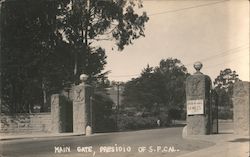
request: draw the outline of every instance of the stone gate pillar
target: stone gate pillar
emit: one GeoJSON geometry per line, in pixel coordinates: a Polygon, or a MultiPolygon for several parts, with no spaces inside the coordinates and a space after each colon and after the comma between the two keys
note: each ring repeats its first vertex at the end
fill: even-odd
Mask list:
{"type": "Polygon", "coordinates": [[[51,97],[51,111],[52,121],[51,132],[53,133],[57,133],[72,132],[73,128],[73,124],[72,123],[73,119],[72,114],[72,102],[67,99],[64,95],[58,94],[53,94],[51,97]]]}
{"type": "Polygon", "coordinates": [[[91,99],[93,92],[92,87],[89,85],[85,83],[87,76],[85,75],[81,75],[80,78],[82,82],[82,83],[74,87],[73,109],[73,131],[74,133],[89,134],[89,132],[86,133],[86,128],[91,129],[91,107],[91,99]]]}
{"type": "Polygon", "coordinates": [[[61,100],[61,98],[59,94],[53,94],[51,97],[51,115],[52,121],[51,132],[54,133],[60,133],[64,132],[64,130],[63,117],[65,113],[63,113],[63,107],[60,105],[62,105],[61,100]]]}
{"type": "Polygon", "coordinates": [[[186,81],[186,94],[187,116],[187,135],[203,135],[210,134],[212,129],[211,122],[211,114],[212,114],[210,102],[210,97],[211,79],[207,76],[201,73],[200,70],[202,68],[202,64],[200,62],[196,62],[193,67],[197,70],[196,71],[193,75],[189,76],[186,81]]]}
{"type": "Polygon", "coordinates": [[[250,114],[249,105],[249,99],[250,83],[248,82],[239,81],[234,84],[233,93],[233,111],[234,129],[234,133],[236,134],[245,135],[249,135],[249,130],[250,122],[249,124],[250,119],[249,114],[250,114]]]}

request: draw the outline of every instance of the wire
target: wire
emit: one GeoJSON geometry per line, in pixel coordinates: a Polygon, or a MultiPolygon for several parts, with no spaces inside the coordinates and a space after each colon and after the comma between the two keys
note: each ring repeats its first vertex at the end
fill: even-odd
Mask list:
{"type": "Polygon", "coordinates": [[[222,1],[216,2],[203,4],[192,6],[179,9],[171,10],[169,10],[157,13],[150,14],[147,16],[152,16],[164,14],[168,13],[179,12],[180,11],[192,9],[201,7],[205,7],[211,5],[213,5],[221,3],[228,1],[229,0],[224,0],[222,1]]]}
{"type": "MultiPolygon", "coordinates": [[[[244,44],[240,46],[227,50],[226,50],[219,54],[207,57],[199,60],[200,61],[205,61],[213,59],[215,59],[215,57],[223,57],[227,55],[231,55],[232,54],[241,52],[238,50],[242,49],[249,48],[249,46],[245,47],[244,45],[248,45],[246,44],[248,43],[244,44]],[[230,51],[234,51],[237,50],[236,52],[232,52],[230,51]],[[229,52],[231,53],[228,53],[229,52]]],[[[132,74],[130,75],[112,75],[108,77],[127,77],[140,76],[140,74],[132,74]]],[[[219,63],[221,64],[212,65],[214,66],[204,67],[204,69],[215,67],[219,65],[226,64],[224,63],[219,63]]],[[[184,64],[184,66],[188,66],[193,64],[194,63],[190,63],[188,64],[184,64]]],[[[229,61],[230,62],[233,60],[229,61]]],[[[236,59],[238,59],[237,57],[236,59]]]]}
{"type": "MultiPolygon", "coordinates": [[[[239,46],[225,51],[219,54],[215,55],[200,59],[199,61],[207,61],[213,59],[215,59],[215,57],[222,57],[236,53],[242,52],[237,49],[242,49],[249,48],[249,46],[245,47],[242,45],[243,46],[239,46]],[[236,50],[238,50],[234,52],[230,52],[233,51],[236,50]],[[228,53],[229,52],[231,53],[228,53]]],[[[185,66],[189,66],[193,64],[194,63],[189,63],[187,64],[183,65],[185,66]]],[[[246,45],[248,44],[243,44],[246,45]]]]}
{"type": "Polygon", "coordinates": [[[207,67],[204,67],[204,69],[208,69],[212,68],[217,67],[220,65],[226,65],[224,64],[229,63],[236,60],[241,59],[243,58],[241,57],[249,57],[249,55],[241,55],[240,57],[234,58],[228,61],[227,61],[224,63],[215,64],[215,65],[207,67]]]}

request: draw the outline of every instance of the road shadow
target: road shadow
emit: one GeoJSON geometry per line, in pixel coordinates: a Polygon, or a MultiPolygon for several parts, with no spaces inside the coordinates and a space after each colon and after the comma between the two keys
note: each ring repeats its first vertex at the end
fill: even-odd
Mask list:
{"type": "Polygon", "coordinates": [[[227,142],[240,142],[241,143],[246,142],[250,142],[250,139],[248,138],[237,138],[239,139],[235,139],[227,142]]]}
{"type": "Polygon", "coordinates": [[[219,134],[233,134],[233,132],[225,132],[227,131],[223,132],[224,131],[217,133],[219,134]]]}
{"type": "Polygon", "coordinates": [[[168,126],[170,127],[183,127],[187,125],[185,124],[174,124],[172,125],[168,126]]]}

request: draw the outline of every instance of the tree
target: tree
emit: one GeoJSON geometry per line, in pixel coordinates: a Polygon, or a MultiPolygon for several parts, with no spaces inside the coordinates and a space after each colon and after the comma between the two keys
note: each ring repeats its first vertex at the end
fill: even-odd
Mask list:
{"type": "Polygon", "coordinates": [[[107,72],[102,73],[106,62],[106,54],[103,48],[94,46],[94,41],[107,40],[102,37],[117,41],[118,48],[121,50],[135,39],[144,36],[144,25],[148,18],[145,13],[141,17],[132,9],[137,5],[132,1],[122,1],[124,0],[111,1],[91,0],[89,1],[75,0],[35,1],[29,0],[23,1],[8,1],[3,3],[3,13],[1,21],[3,28],[1,48],[1,62],[2,66],[1,77],[2,82],[1,91],[2,102],[11,113],[18,112],[25,112],[35,104],[43,104],[47,103],[51,93],[59,91],[73,83],[77,84],[79,80],[79,75],[82,73],[89,75],[89,81],[92,82],[105,79],[107,72]]]}
{"type": "Polygon", "coordinates": [[[170,109],[178,109],[182,110],[184,106],[185,100],[185,85],[186,77],[189,75],[186,68],[181,62],[180,60],[176,59],[168,58],[170,59],[162,60],[160,62],[160,66],[155,69],[156,73],[161,77],[162,88],[161,97],[163,101],[164,106],[166,106],[170,109]]]}
{"type": "Polygon", "coordinates": [[[214,82],[215,88],[226,89],[226,90],[230,90],[231,87],[232,89],[232,85],[237,81],[239,81],[239,75],[235,72],[237,71],[233,71],[229,68],[224,69],[226,70],[221,70],[219,75],[216,77],[214,82]]]}
{"type": "Polygon", "coordinates": [[[239,76],[236,72],[236,71],[231,70],[230,68],[226,68],[226,69],[220,71],[220,74],[215,78],[214,82],[215,88],[216,93],[217,91],[218,97],[218,103],[220,106],[229,107],[227,108],[233,107],[232,103],[233,87],[233,86],[236,81],[240,81],[239,76]]]}
{"type": "Polygon", "coordinates": [[[159,66],[155,67],[155,68],[148,66],[142,71],[141,76],[128,82],[125,86],[124,97],[124,102],[123,100],[124,105],[137,107],[138,110],[144,110],[151,113],[155,115],[159,114],[160,109],[165,112],[169,115],[173,115],[177,109],[180,113],[183,109],[185,101],[185,80],[188,75],[187,70],[180,60],[171,58],[165,59],[161,60],[159,66]],[[173,111],[173,114],[168,113],[173,111]]]}
{"type": "MultiPolygon", "coordinates": [[[[56,36],[54,34],[54,22],[55,12],[53,3],[46,3],[43,1],[8,1],[3,3],[1,24],[2,29],[1,54],[1,71],[2,75],[1,78],[2,84],[1,88],[3,101],[2,105],[6,105],[7,108],[11,113],[16,112],[27,112],[27,110],[35,104],[39,104],[44,101],[44,96],[45,87],[49,80],[46,80],[50,75],[51,68],[59,70],[58,66],[51,66],[56,59],[54,59],[50,62],[51,55],[53,55],[56,36]]],[[[59,78],[57,82],[61,82],[59,78]]]]}
{"type": "Polygon", "coordinates": [[[126,83],[125,85],[124,94],[123,93],[124,97],[123,104],[126,106],[136,107],[139,110],[150,110],[153,104],[160,101],[159,98],[155,92],[157,92],[158,91],[154,89],[156,88],[152,88],[154,85],[155,79],[153,76],[152,71],[153,73],[153,68],[148,66],[147,64],[147,68],[146,68],[142,71],[141,76],[126,83]]]}
{"type": "Polygon", "coordinates": [[[103,52],[105,50],[100,48],[93,46],[96,41],[109,40],[115,40],[119,50],[124,49],[124,46],[131,44],[133,40],[139,38],[140,36],[144,36],[144,32],[145,22],[149,21],[145,12],[140,17],[134,10],[135,6],[142,7],[140,0],[131,1],[123,0],[88,0],[84,1],[80,0],[69,0],[60,2],[58,15],[59,19],[58,26],[58,31],[62,36],[67,43],[72,46],[72,54],[73,52],[75,57],[74,66],[74,74],[77,78],[82,73],[86,73],[92,78],[101,71],[94,73],[87,70],[92,62],[90,61],[88,56],[92,54],[94,50],[99,49],[99,52],[103,52]]]}

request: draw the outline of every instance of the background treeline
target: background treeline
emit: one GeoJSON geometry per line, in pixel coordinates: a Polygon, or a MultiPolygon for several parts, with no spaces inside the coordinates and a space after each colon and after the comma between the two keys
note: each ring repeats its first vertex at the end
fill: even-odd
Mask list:
{"type": "MultiPolygon", "coordinates": [[[[122,104],[124,109],[123,115],[127,116],[122,116],[121,120],[124,121],[121,125],[124,125],[124,123],[130,123],[131,127],[141,121],[141,123],[145,123],[145,126],[152,127],[157,126],[156,121],[159,119],[161,123],[161,126],[165,126],[170,125],[170,121],[174,119],[185,119],[185,109],[184,107],[186,99],[185,96],[185,82],[186,78],[190,75],[187,71],[186,67],[177,59],[170,58],[165,60],[161,60],[158,66],[154,67],[147,66],[146,68],[142,70],[140,77],[133,79],[125,84],[125,89],[123,94],[124,98],[122,104]]],[[[140,126],[140,124],[137,125],[140,126]]]]}

